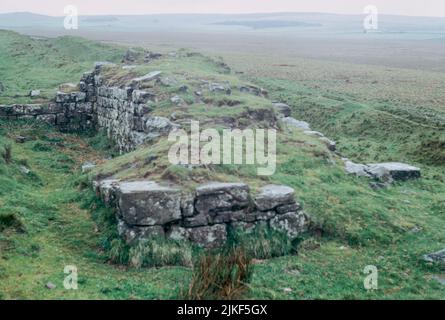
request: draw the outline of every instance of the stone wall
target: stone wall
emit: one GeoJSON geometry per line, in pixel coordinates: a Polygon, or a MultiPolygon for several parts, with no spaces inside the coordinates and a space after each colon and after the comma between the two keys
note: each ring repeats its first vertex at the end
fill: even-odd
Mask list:
{"type": "Polygon", "coordinates": [[[104,84],[100,74],[103,66],[109,63],[96,63],[95,70],[83,74],[78,86],[79,91],[67,93],[58,92],[53,102],[45,104],[0,105],[0,118],[9,119],[32,119],[41,120],[55,126],[62,131],[69,132],[104,129],[107,133],[108,137],[114,141],[122,153],[130,151],[144,142],[168,133],[177,126],[166,118],[149,115],[152,110],[150,106],[156,100],[156,95],[149,91],[139,89],[146,83],[157,79],[161,73],[154,72],[132,80],[129,87],[110,87],[104,84]]]}
{"type": "Polygon", "coordinates": [[[116,208],[119,234],[129,244],[155,236],[163,236],[167,238],[182,241],[186,240],[207,248],[221,247],[227,239],[228,228],[233,228],[247,232],[253,231],[256,226],[261,225],[287,234],[290,238],[294,238],[307,229],[308,218],[294,198],[294,191],[291,187],[272,185],[263,187],[258,194],[252,195],[248,186],[242,183],[210,183],[198,186],[193,192],[185,192],[176,186],[164,186],[151,181],[120,182],[116,180],[106,180],[95,183],[96,191],[107,206],[116,208]]]}
{"type": "Polygon", "coordinates": [[[45,122],[56,127],[62,131],[84,131],[96,129],[96,119],[92,103],[87,101],[84,94],[80,92],[69,93],[71,94],[58,93],[56,102],[44,104],[27,104],[5,105],[0,105],[0,118],[11,120],[23,119],[24,120],[36,120],[45,122]]]}

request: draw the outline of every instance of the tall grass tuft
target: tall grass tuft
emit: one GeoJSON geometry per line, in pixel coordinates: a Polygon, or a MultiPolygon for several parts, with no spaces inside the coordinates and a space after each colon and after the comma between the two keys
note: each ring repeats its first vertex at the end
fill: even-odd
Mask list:
{"type": "Polygon", "coordinates": [[[1,155],[4,160],[6,164],[10,164],[12,161],[12,146],[9,144],[3,147],[4,150],[2,151],[1,155]]]}
{"type": "Polygon", "coordinates": [[[241,298],[247,289],[252,275],[252,265],[251,260],[246,253],[245,249],[241,247],[232,247],[217,253],[206,252],[200,255],[194,265],[192,277],[187,293],[183,293],[184,299],[195,300],[229,300],[241,298]]]}
{"type": "Polygon", "coordinates": [[[231,241],[234,245],[243,247],[249,258],[256,259],[268,259],[294,254],[296,251],[298,239],[293,241],[285,234],[281,232],[275,231],[265,227],[257,226],[251,233],[247,233],[236,230],[232,230],[231,235],[231,241]]]}
{"type": "Polygon", "coordinates": [[[164,238],[154,238],[144,241],[139,241],[139,243],[131,247],[129,253],[129,261],[130,265],[136,268],[149,267],[174,266],[184,266],[188,267],[192,266],[192,248],[187,244],[182,244],[175,241],[163,239],[164,238]]]}

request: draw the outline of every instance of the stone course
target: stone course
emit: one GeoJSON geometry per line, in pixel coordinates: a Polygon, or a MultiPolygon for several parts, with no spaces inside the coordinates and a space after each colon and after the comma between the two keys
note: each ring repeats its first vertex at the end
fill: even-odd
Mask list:
{"type": "Polygon", "coordinates": [[[252,196],[249,187],[243,183],[226,183],[214,182],[203,184],[195,188],[192,193],[186,192],[175,186],[161,184],[151,181],[120,182],[116,180],[105,180],[95,183],[96,192],[108,207],[115,207],[119,234],[128,244],[132,244],[139,240],[145,240],[155,236],[161,236],[178,241],[189,241],[205,248],[214,248],[223,246],[227,239],[229,227],[246,232],[250,232],[258,225],[263,225],[286,234],[294,239],[308,228],[309,219],[295,199],[294,191],[291,187],[270,185],[262,188],[256,196],[252,196]]]}

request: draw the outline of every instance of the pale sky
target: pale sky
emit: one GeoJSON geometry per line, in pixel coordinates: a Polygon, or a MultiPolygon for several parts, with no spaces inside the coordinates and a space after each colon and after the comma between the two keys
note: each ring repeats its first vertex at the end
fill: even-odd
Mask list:
{"type": "Polygon", "coordinates": [[[445,17],[445,0],[0,0],[0,13],[26,11],[43,14],[61,16],[65,5],[77,5],[80,15],[98,15],[113,14],[117,15],[134,14],[179,13],[243,13],[266,12],[321,12],[355,14],[362,14],[364,6],[375,5],[381,14],[389,14],[419,16],[438,16],[445,17]]]}

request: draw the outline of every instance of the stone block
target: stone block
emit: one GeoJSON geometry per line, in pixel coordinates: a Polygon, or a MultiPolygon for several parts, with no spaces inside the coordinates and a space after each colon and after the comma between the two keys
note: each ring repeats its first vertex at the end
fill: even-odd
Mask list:
{"type": "Polygon", "coordinates": [[[120,183],[117,192],[119,212],[126,224],[142,226],[164,225],[171,222],[177,221],[181,219],[180,199],[180,190],[175,188],[161,186],[154,182],[148,181],[137,181],[133,182],[128,182],[120,183]]]}

